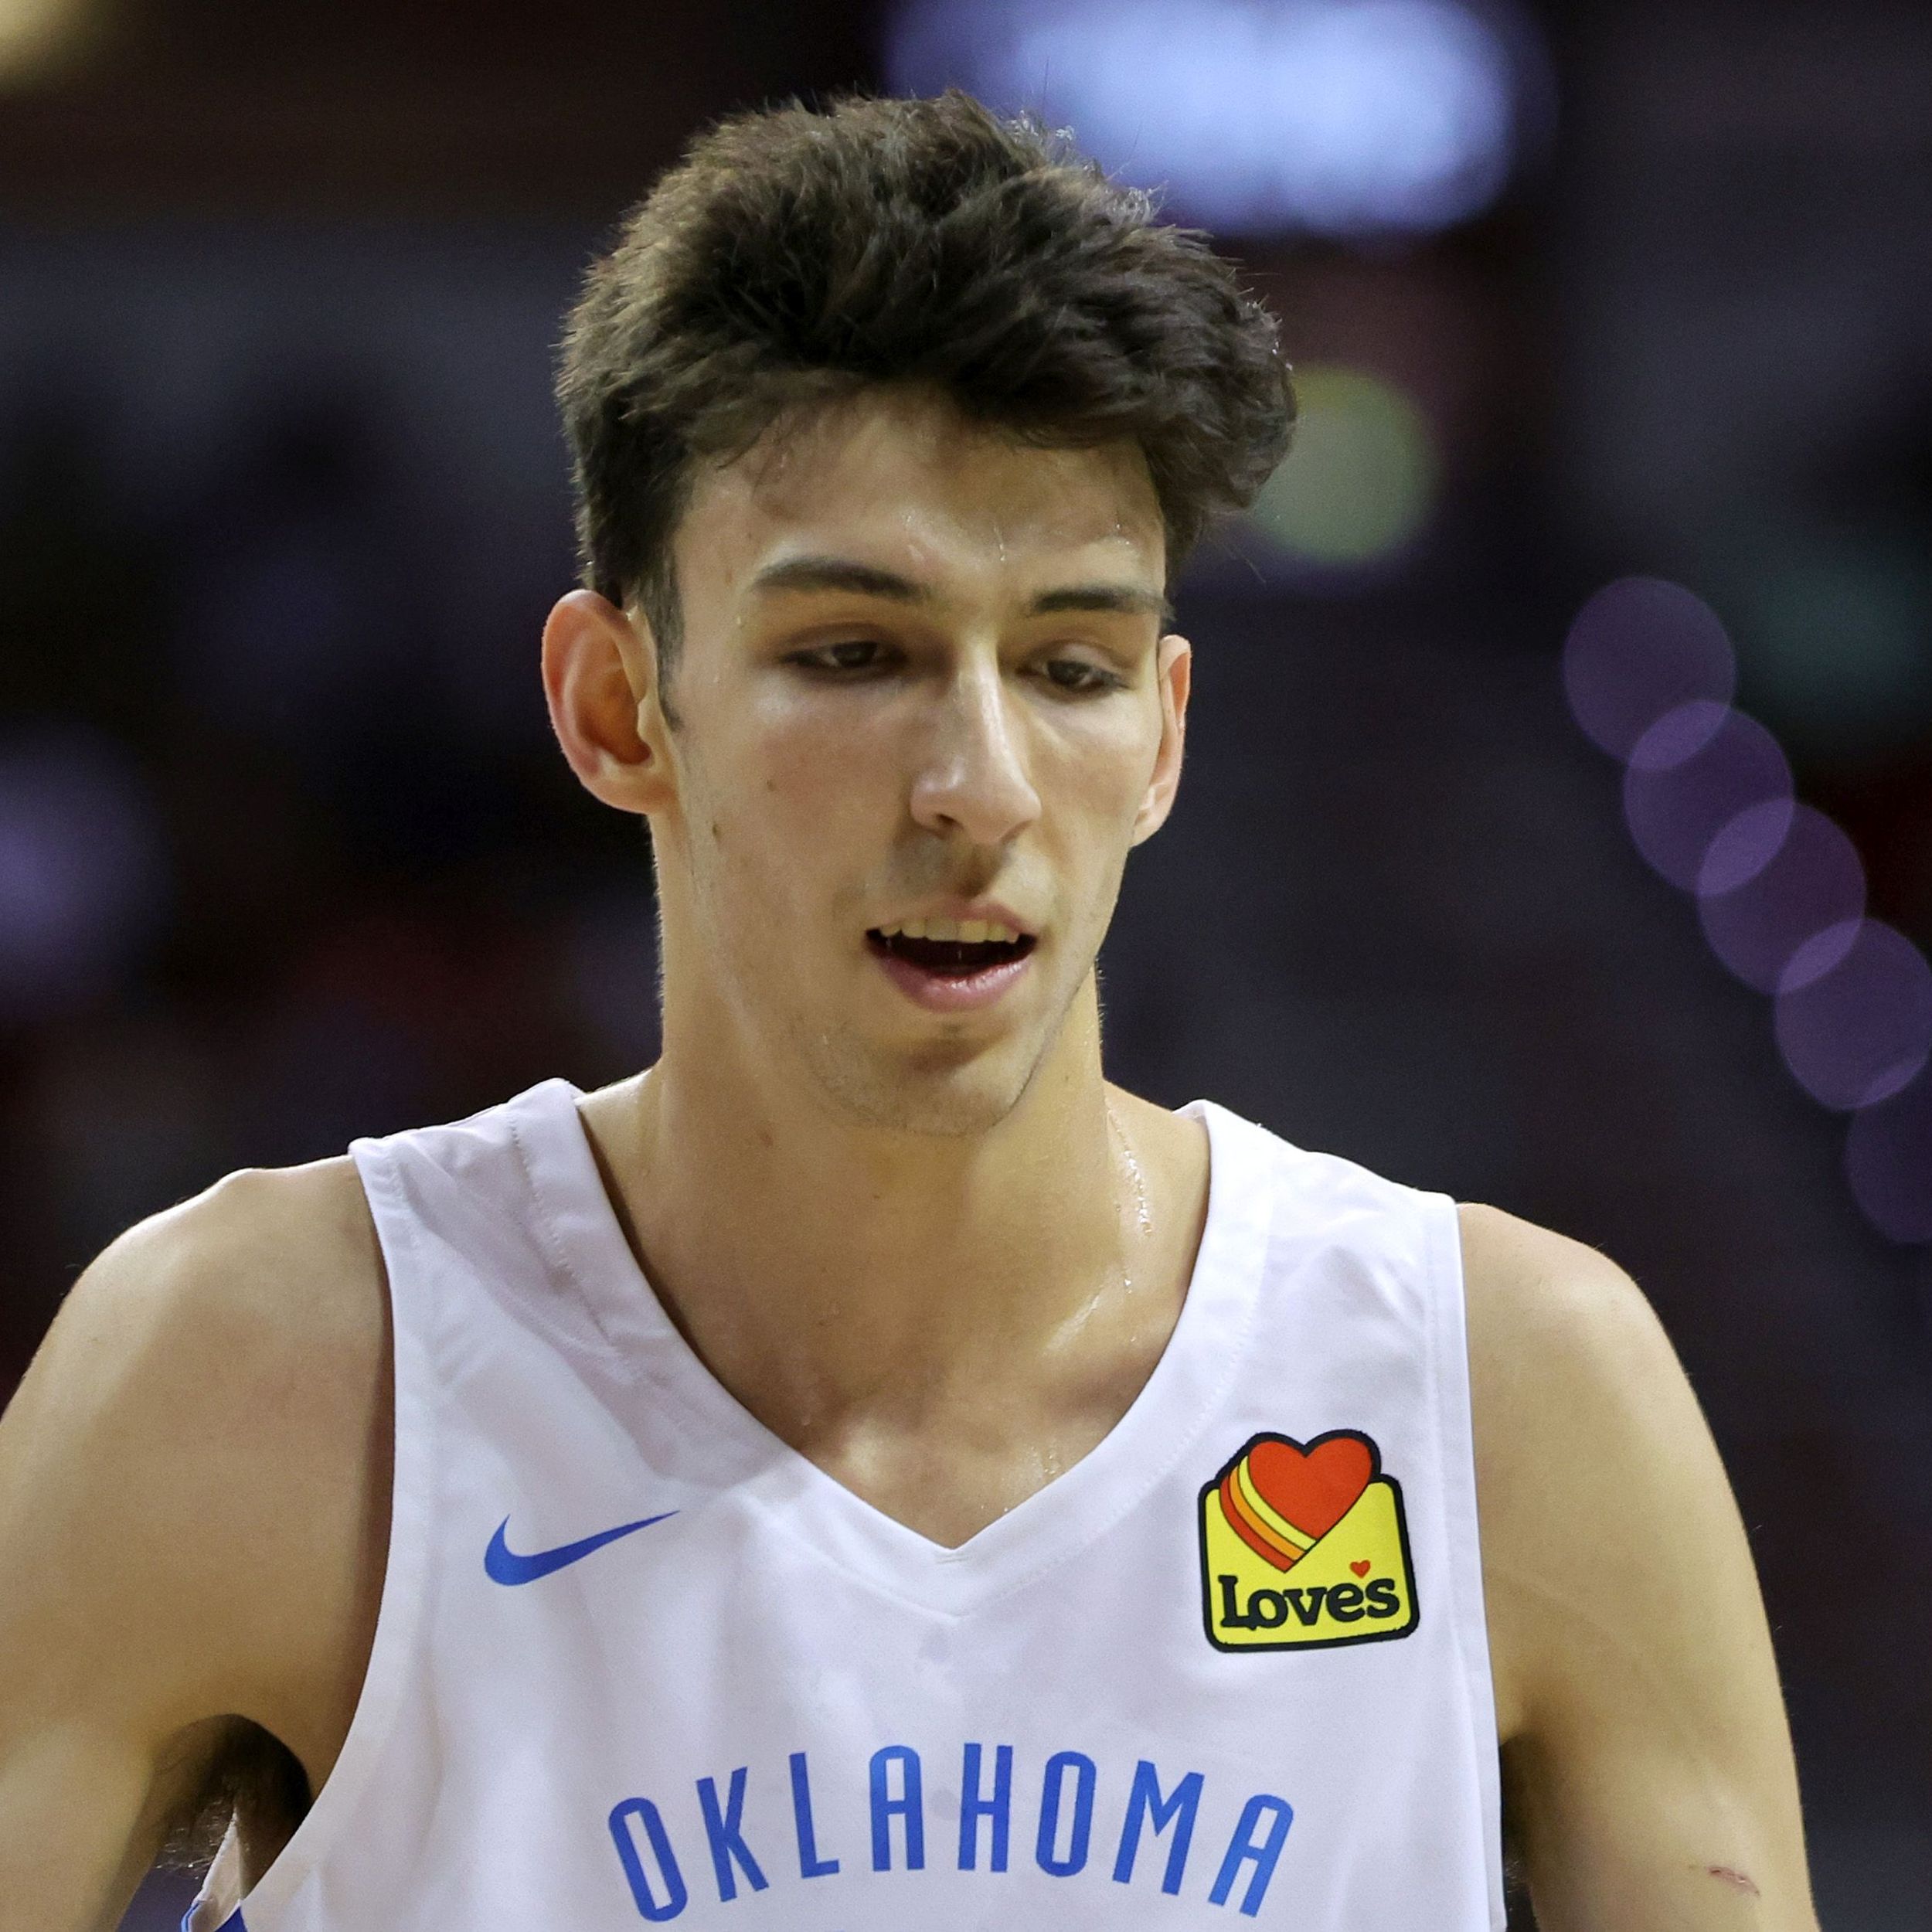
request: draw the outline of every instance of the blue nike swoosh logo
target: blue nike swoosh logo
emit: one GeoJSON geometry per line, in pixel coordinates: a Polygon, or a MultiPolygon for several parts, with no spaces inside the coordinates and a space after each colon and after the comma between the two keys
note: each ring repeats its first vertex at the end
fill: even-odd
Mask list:
{"type": "Polygon", "coordinates": [[[621,1526],[552,1549],[524,1555],[511,1551],[505,1540],[509,1518],[498,1527],[486,1552],[484,1566],[489,1578],[500,1585],[518,1586],[536,1581],[577,1562],[614,1541],[662,1522],[679,1513],[675,1510],[621,1526]]]}

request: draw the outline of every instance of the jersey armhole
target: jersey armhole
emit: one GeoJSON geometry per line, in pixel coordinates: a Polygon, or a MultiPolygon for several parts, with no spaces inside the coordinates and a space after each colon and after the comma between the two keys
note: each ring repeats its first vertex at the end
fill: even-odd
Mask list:
{"type": "Polygon", "coordinates": [[[1483,1586],[1481,1536],[1475,1476],[1471,1386],[1464,1272],[1458,1204],[1446,1194],[1424,1196],[1430,1276],[1430,1321],[1444,1510],[1458,1646],[1461,1653],[1474,1760],[1483,1815],[1485,1851],[1492,1932],[1506,1932],[1507,1912],[1502,1859],[1501,1774],[1494,1685],[1483,1586]]]}
{"type": "Polygon", "coordinates": [[[350,1148],[377,1230],[390,1312],[393,1410],[391,1500],[386,1567],[369,1660],[340,1753],[308,1811],[283,1849],[219,1927],[219,1932],[274,1932],[303,1883],[344,1836],[383,1752],[412,1679],[426,1595],[434,1479],[435,1407],[428,1344],[434,1315],[430,1274],[420,1265],[413,1248],[413,1223],[389,1151],[378,1142],[359,1139],[350,1148]]]}

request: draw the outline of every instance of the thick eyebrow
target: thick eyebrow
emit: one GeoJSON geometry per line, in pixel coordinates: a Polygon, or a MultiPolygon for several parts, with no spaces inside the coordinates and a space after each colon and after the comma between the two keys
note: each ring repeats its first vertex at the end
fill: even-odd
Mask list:
{"type": "MultiPolygon", "coordinates": [[[[904,604],[934,602],[931,589],[891,571],[853,560],[826,556],[804,556],[779,561],[761,570],[753,579],[751,587],[758,591],[838,592],[879,597],[904,604]]],[[[1165,624],[1173,621],[1173,608],[1164,595],[1138,587],[1097,583],[1064,587],[1043,592],[1032,600],[1029,614],[1039,615],[1072,611],[1154,614],[1165,624]]]]}
{"type": "Polygon", "coordinates": [[[1172,621],[1175,611],[1164,595],[1136,587],[1095,583],[1068,587],[1045,592],[1034,599],[1029,610],[1032,614],[1045,614],[1063,611],[1083,611],[1154,614],[1165,624],[1172,621]]]}
{"type": "Polygon", "coordinates": [[[835,591],[877,597],[903,603],[932,601],[930,590],[896,573],[852,560],[822,556],[803,556],[775,563],[764,568],[752,580],[751,588],[761,591],[835,591]]]}

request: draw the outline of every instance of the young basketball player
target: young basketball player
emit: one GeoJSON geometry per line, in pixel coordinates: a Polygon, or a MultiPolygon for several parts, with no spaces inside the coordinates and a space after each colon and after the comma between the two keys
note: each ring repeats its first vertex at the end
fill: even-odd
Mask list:
{"type": "MultiPolygon", "coordinates": [[[[1213,256],[1090,168],[957,96],[744,116],[701,139],[592,272],[562,359],[587,570],[543,635],[545,688],[564,756],[599,800],[649,822],[662,917],[663,1055],[640,1076],[590,1095],[554,1080],[464,1122],[358,1142],[345,1158],[234,1177],[116,1242],[72,1293],[0,1434],[0,1924],[9,1932],[105,1932],[172,1828],[218,1798],[234,1821],[190,1924],[260,1932],[612,1932],[642,1923],[828,1931],[1270,1925],[1306,1932],[1498,1932],[1505,1782],[1544,1932],[1815,1932],[1787,1726],[1746,1535],[1696,1400],[1642,1295],[1609,1261],[1561,1236],[1304,1151],[1205,1099],[1171,1114],[1104,1080],[1094,966],[1131,849],[1161,828],[1180,780],[1191,648],[1168,628],[1167,589],[1209,512],[1247,499],[1283,453],[1291,403],[1270,323],[1213,256]]],[[[1235,835],[1226,866],[1230,919],[1247,893],[1235,835]]]]}

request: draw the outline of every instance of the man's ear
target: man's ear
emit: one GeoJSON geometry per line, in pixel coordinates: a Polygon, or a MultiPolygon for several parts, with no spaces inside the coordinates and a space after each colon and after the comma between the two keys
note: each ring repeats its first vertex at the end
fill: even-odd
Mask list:
{"type": "Polygon", "coordinates": [[[667,733],[656,691],[656,651],[645,618],[631,617],[596,592],[579,588],[561,597],[549,613],[543,631],[543,676],[549,714],[560,745],[580,781],[595,797],[619,810],[643,815],[662,808],[672,798],[667,733]]]}
{"type": "Polygon", "coordinates": [[[1184,750],[1186,713],[1191,685],[1191,644],[1179,634],[1171,634],[1161,638],[1157,650],[1157,671],[1162,714],[1162,731],[1152,773],[1135,818],[1131,843],[1138,845],[1166,822],[1179,781],[1184,750]]]}

